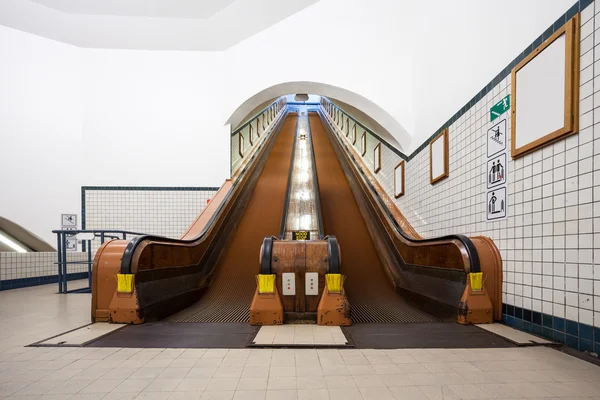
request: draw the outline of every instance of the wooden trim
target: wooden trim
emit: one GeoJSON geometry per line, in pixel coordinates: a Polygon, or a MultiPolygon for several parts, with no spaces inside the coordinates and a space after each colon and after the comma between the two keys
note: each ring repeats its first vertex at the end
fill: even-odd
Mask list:
{"type": "Polygon", "coordinates": [[[448,127],[441,132],[431,141],[429,146],[430,150],[430,184],[433,184],[449,176],[449,148],[448,131],[448,127]],[[444,172],[439,176],[434,178],[432,174],[433,173],[432,168],[432,152],[433,144],[441,137],[444,141],[444,172]]]}
{"type": "Polygon", "coordinates": [[[393,177],[394,181],[394,194],[395,198],[398,198],[404,195],[405,189],[405,161],[403,160],[398,163],[398,164],[394,169],[394,173],[393,177]],[[397,191],[396,180],[396,171],[398,168],[402,168],[401,176],[402,178],[402,182],[401,189],[399,192],[397,191]]]}
{"type": "Polygon", "coordinates": [[[374,174],[378,173],[381,169],[381,143],[379,143],[375,146],[374,151],[374,157],[373,161],[374,165],[374,174]],[[374,161],[378,161],[377,163],[374,161]]]}
{"type": "Polygon", "coordinates": [[[367,151],[367,146],[366,133],[365,131],[361,137],[361,156],[364,157],[367,151]]]}
{"type": "Polygon", "coordinates": [[[264,133],[265,130],[265,113],[263,113],[262,116],[262,129],[264,133]]]}
{"type": "Polygon", "coordinates": [[[249,138],[249,142],[251,146],[254,144],[253,135],[253,127],[250,123],[249,128],[249,134],[248,132],[249,138]]]}
{"type": "Polygon", "coordinates": [[[356,131],[356,122],[353,126],[352,135],[352,144],[355,145],[356,143],[357,138],[356,131]]]}
{"type": "Polygon", "coordinates": [[[348,118],[347,116],[346,121],[346,136],[348,136],[350,132],[349,116],[348,118]]]}
{"type": "Polygon", "coordinates": [[[511,155],[513,159],[518,158],[563,138],[577,133],[579,128],[579,80],[580,70],[579,66],[580,60],[579,50],[580,46],[580,16],[577,14],[514,67],[511,74],[511,155]],[[564,113],[564,126],[546,135],[518,148],[516,146],[517,95],[516,91],[517,73],[521,69],[563,34],[565,34],[565,90],[564,113]]]}
{"type": "Polygon", "coordinates": [[[244,138],[241,132],[239,132],[238,137],[238,152],[239,154],[243,159],[244,155],[244,138]]]}
{"type": "Polygon", "coordinates": [[[257,118],[256,121],[256,132],[258,137],[260,138],[259,120],[259,118],[257,118]]]}

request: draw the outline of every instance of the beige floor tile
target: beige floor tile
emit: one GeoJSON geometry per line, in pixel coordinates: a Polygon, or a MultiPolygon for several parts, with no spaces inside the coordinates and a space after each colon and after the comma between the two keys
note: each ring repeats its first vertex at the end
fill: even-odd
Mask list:
{"type": "Polygon", "coordinates": [[[202,394],[201,399],[202,400],[229,400],[233,399],[234,394],[234,390],[212,390],[210,391],[206,391],[202,394]]]}
{"type": "MultiPolygon", "coordinates": [[[[198,359],[200,358],[205,354],[206,350],[204,349],[186,349],[177,356],[176,359],[198,359]]],[[[171,352],[175,352],[177,350],[168,350],[171,352]]]]}
{"type": "Polygon", "coordinates": [[[408,386],[404,387],[394,387],[388,388],[393,395],[395,399],[400,400],[429,400],[425,394],[416,386],[408,386]]]}
{"type": "Polygon", "coordinates": [[[174,391],[181,382],[183,378],[171,378],[165,379],[157,378],[150,383],[144,390],[144,392],[170,392],[174,391]]]}
{"type": "Polygon", "coordinates": [[[78,393],[73,395],[68,399],[71,400],[98,400],[102,399],[108,395],[105,393],[78,393]]]}
{"type": "Polygon", "coordinates": [[[358,388],[371,387],[386,386],[382,378],[378,375],[357,375],[353,376],[353,378],[358,388]]]}
{"type": "Polygon", "coordinates": [[[415,385],[419,386],[430,385],[436,385],[440,383],[435,374],[429,373],[425,373],[421,374],[417,373],[418,374],[407,374],[409,378],[414,384],[415,385]]]}
{"type": "Polygon", "coordinates": [[[220,390],[222,391],[235,390],[240,378],[216,378],[212,377],[208,385],[206,390],[220,390]]]}
{"type": "Polygon", "coordinates": [[[351,375],[372,375],[377,374],[377,372],[374,367],[375,366],[369,365],[348,365],[347,367],[350,372],[351,375]]]}
{"type": "Polygon", "coordinates": [[[237,386],[237,390],[266,390],[267,388],[268,378],[265,377],[261,378],[246,378],[242,377],[239,381],[237,386]]]}
{"type": "Polygon", "coordinates": [[[132,374],[130,375],[129,379],[133,378],[148,379],[153,379],[158,377],[165,369],[164,367],[142,367],[137,370],[132,374]]]}
{"type": "Polygon", "coordinates": [[[297,377],[297,385],[298,389],[326,389],[327,385],[324,377],[318,376],[312,377],[297,377]]]}
{"type": "Polygon", "coordinates": [[[266,393],[266,400],[297,400],[298,398],[298,391],[296,390],[267,390],[266,393]]]}
{"type": "Polygon", "coordinates": [[[168,400],[198,400],[202,397],[203,391],[184,391],[182,392],[174,392],[169,395],[168,400]]]}
{"type": "Polygon", "coordinates": [[[134,399],[139,400],[167,400],[172,393],[170,392],[142,392],[134,399]]]}
{"type": "Polygon", "coordinates": [[[388,374],[380,376],[385,385],[389,387],[412,386],[416,384],[406,374],[388,374]]]}
{"type": "Polygon", "coordinates": [[[69,380],[65,382],[62,382],[46,393],[49,394],[74,394],[79,392],[86,387],[94,382],[94,380],[69,380]]]}
{"type": "Polygon", "coordinates": [[[227,354],[229,350],[227,349],[206,349],[204,353],[201,358],[216,358],[223,359],[227,354]]]}
{"type": "Polygon", "coordinates": [[[298,400],[329,400],[329,391],[326,389],[298,389],[298,400]]]}
{"type": "Polygon", "coordinates": [[[269,377],[268,381],[267,390],[280,390],[293,389],[297,389],[297,381],[296,377],[269,377]]]}
{"type": "Polygon", "coordinates": [[[346,375],[350,375],[350,371],[348,367],[344,365],[338,365],[336,366],[322,366],[321,369],[322,367],[323,376],[335,376],[346,375]]]}
{"type": "Polygon", "coordinates": [[[183,378],[174,391],[203,391],[207,388],[211,378],[183,378]]]}
{"type": "Polygon", "coordinates": [[[318,366],[297,366],[296,369],[296,374],[298,377],[323,376],[323,371],[320,365],[318,366]]]}
{"type": "Polygon", "coordinates": [[[357,386],[352,376],[348,375],[343,376],[326,376],[325,381],[328,389],[335,388],[340,388],[357,387],[357,386]]]}
{"type": "Polygon", "coordinates": [[[158,377],[160,379],[180,378],[184,378],[189,372],[192,369],[189,367],[167,367],[162,371],[158,377]]]}
{"type": "Polygon", "coordinates": [[[360,392],[364,400],[393,400],[394,396],[390,390],[384,386],[378,386],[374,387],[359,387],[360,392]]]}
{"type": "Polygon", "coordinates": [[[218,367],[193,367],[195,368],[191,368],[185,377],[188,378],[210,378],[214,377],[218,367]]]}
{"type": "Polygon", "coordinates": [[[329,396],[331,400],[364,400],[358,388],[352,387],[348,388],[335,388],[329,389],[329,396]]]}
{"type": "Polygon", "coordinates": [[[124,381],[124,379],[105,379],[104,377],[95,381],[89,385],[82,389],[81,393],[108,393],[112,391],[124,381]]]}
{"type": "MultiPolygon", "coordinates": [[[[204,359],[199,359],[191,366],[196,367],[219,367],[222,361],[222,358],[202,358],[204,359]]],[[[173,365],[176,364],[178,360],[175,360],[171,366],[175,366],[173,365]]]]}
{"type": "Polygon", "coordinates": [[[266,390],[236,390],[233,399],[236,400],[264,400],[266,396],[266,390]]]}
{"type": "Polygon", "coordinates": [[[269,374],[269,368],[262,367],[246,366],[245,366],[242,373],[241,377],[246,378],[268,378],[269,374]]]}
{"type": "Polygon", "coordinates": [[[20,390],[12,394],[13,395],[21,396],[22,395],[42,395],[49,392],[52,389],[58,385],[63,383],[64,381],[40,381],[31,383],[24,387],[20,390]]]}
{"type": "Polygon", "coordinates": [[[136,392],[138,393],[144,390],[153,380],[149,378],[129,378],[117,386],[112,392],[121,393],[131,393],[136,392]]]}
{"type": "Polygon", "coordinates": [[[269,373],[269,377],[295,377],[296,375],[296,367],[294,366],[271,366],[270,369],[269,373]]]}
{"type": "Polygon", "coordinates": [[[419,386],[420,391],[430,400],[460,400],[461,398],[456,395],[452,390],[445,385],[434,385],[432,386],[419,386]]]}

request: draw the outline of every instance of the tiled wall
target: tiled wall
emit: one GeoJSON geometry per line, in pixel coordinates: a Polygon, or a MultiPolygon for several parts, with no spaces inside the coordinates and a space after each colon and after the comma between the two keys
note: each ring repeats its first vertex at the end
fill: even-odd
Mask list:
{"type": "MultiPolygon", "coordinates": [[[[393,170],[400,160],[405,159],[405,195],[396,200],[396,204],[417,231],[424,237],[434,237],[448,234],[483,235],[491,237],[499,248],[503,259],[503,284],[504,320],[507,324],[548,337],[579,349],[600,351],[600,124],[600,100],[600,2],[579,1],[572,8],[440,129],[449,128],[449,177],[431,186],[429,174],[429,140],[411,155],[405,155],[387,145],[382,144],[382,169],[376,176],[389,196],[393,198],[393,170]],[[489,109],[511,91],[510,70],[533,49],[581,9],[580,112],[579,133],[520,158],[508,161],[508,219],[486,223],[485,152],[487,129],[505,117],[510,136],[510,111],[490,124],[489,109]]],[[[373,147],[382,140],[369,132],[367,164],[373,172],[373,147]]],[[[359,150],[360,139],[354,147],[359,150]]]]}
{"type": "Polygon", "coordinates": [[[87,186],[82,188],[82,228],[90,230],[99,229],[106,229],[124,230],[142,233],[159,235],[179,239],[206,206],[208,200],[212,198],[219,188],[213,187],[94,187],[87,186]]]}
{"type": "Polygon", "coordinates": [[[281,115],[286,111],[286,103],[287,101],[285,97],[280,97],[255,116],[254,116],[240,127],[233,132],[231,136],[230,156],[231,166],[231,177],[235,176],[236,172],[243,164],[245,159],[251,156],[255,149],[260,145],[281,115]],[[240,153],[240,134],[243,139],[243,151],[240,153]],[[252,127],[252,143],[250,143],[250,127],[252,127]],[[263,119],[264,121],[264,130],[263,127],[263,119]]]}
{"type": "MultiPolygon", "coordinates": [[[[26,253],[10,252],[2,252],[0,255],[0,290],[4,290],[36,285],[53,283],[57,282],[58,268],[56,264],[57,260],[57,252],[30,252],[26,253]]],[[[71,279],[78,279],[87,278],[88,267],[87,264],[75,264],[68,266],[68,273],[71,279]]],[[[87,253],[72,253],[68,254],[68,261],[87,261],[87,253]]]]}

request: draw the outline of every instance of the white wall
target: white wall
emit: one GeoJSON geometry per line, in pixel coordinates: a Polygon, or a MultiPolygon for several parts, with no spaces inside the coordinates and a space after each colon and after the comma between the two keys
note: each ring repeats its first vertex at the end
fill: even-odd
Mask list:
{"type": "Polygon", "coordinates": [[[518,55],[574,4],[575,0],[505,0],[501,2],[474,0],[451,1],[443,0],[414,1],[415,24],[412,36],[414,40],[414,116],[415,122],[411,152],[427,139],[482,89],[518,55]]]}
{"type": "Polygon", "coordinates": [[[226,118],[220,106],[223,96],[222,53],[202,52],[104,50],[82,49],[84,111],[83,118],[84,155],[90,166],[85,175],[85,185],[190,186],[220,186],[229,173],[229,128],[223,125],[226,118]]]}
{"type": "Polygon", "coordinates": [[[80,88],[80,51],[75,47],[0,26],[0,215],[13,221],[40,236],[51,244],[56,242],[50,230],[59,228],[60,213],[79,212],[79,202],[78,189],[85,180],[82,169],[82,106],[80,88]]]}
{"type": "MultiPolygon", "coordinates": [[[[408,134],[412,129],[412,63],[409,18],[404,1],[376,0],[375,4],[358,0],[322,0],[317,3],[229,49],[226,53],[226,83],[229,95],[224,100],[231,113],[247,99],[266,88],[288,82],[308,81],[327,84],[353,92],[375,103],[371,109],[361,109],[367,113],[374,116],[378,105],[385,113],[379,113],[378,121],[400,137],[404,131],[408,140],[397,140],[401,143],[410,141],[408,134]]],[[[325,93],[330,97],[343,98],[330,93],[325,93]]],[[[288,93],[279,93],[274,96],[288,93]]]]}

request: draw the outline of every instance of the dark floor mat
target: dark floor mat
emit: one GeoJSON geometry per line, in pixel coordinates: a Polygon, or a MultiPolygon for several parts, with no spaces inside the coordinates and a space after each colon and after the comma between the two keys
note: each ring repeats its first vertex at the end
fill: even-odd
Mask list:
{"type": "Polygon", "coordinates": [[[139,325],[130,325],[87,345],[87,347],[113,347],[136,348],[244,348],[249,340],[255,335],[257,328],[245,323],[194,323],[178,324],[163,322],[158,322],[139,325]]]}
{"type": "Polygon", "coordinates": [[[511,343],[491,333],[472,325],[461,325],[454,323],[418,323],[414,324],[358,324],[348,327],[342,328],[347,337],[351,339],[356,348],[388,349],[407,348],[494,348],[515,347],[511,343]]]}

